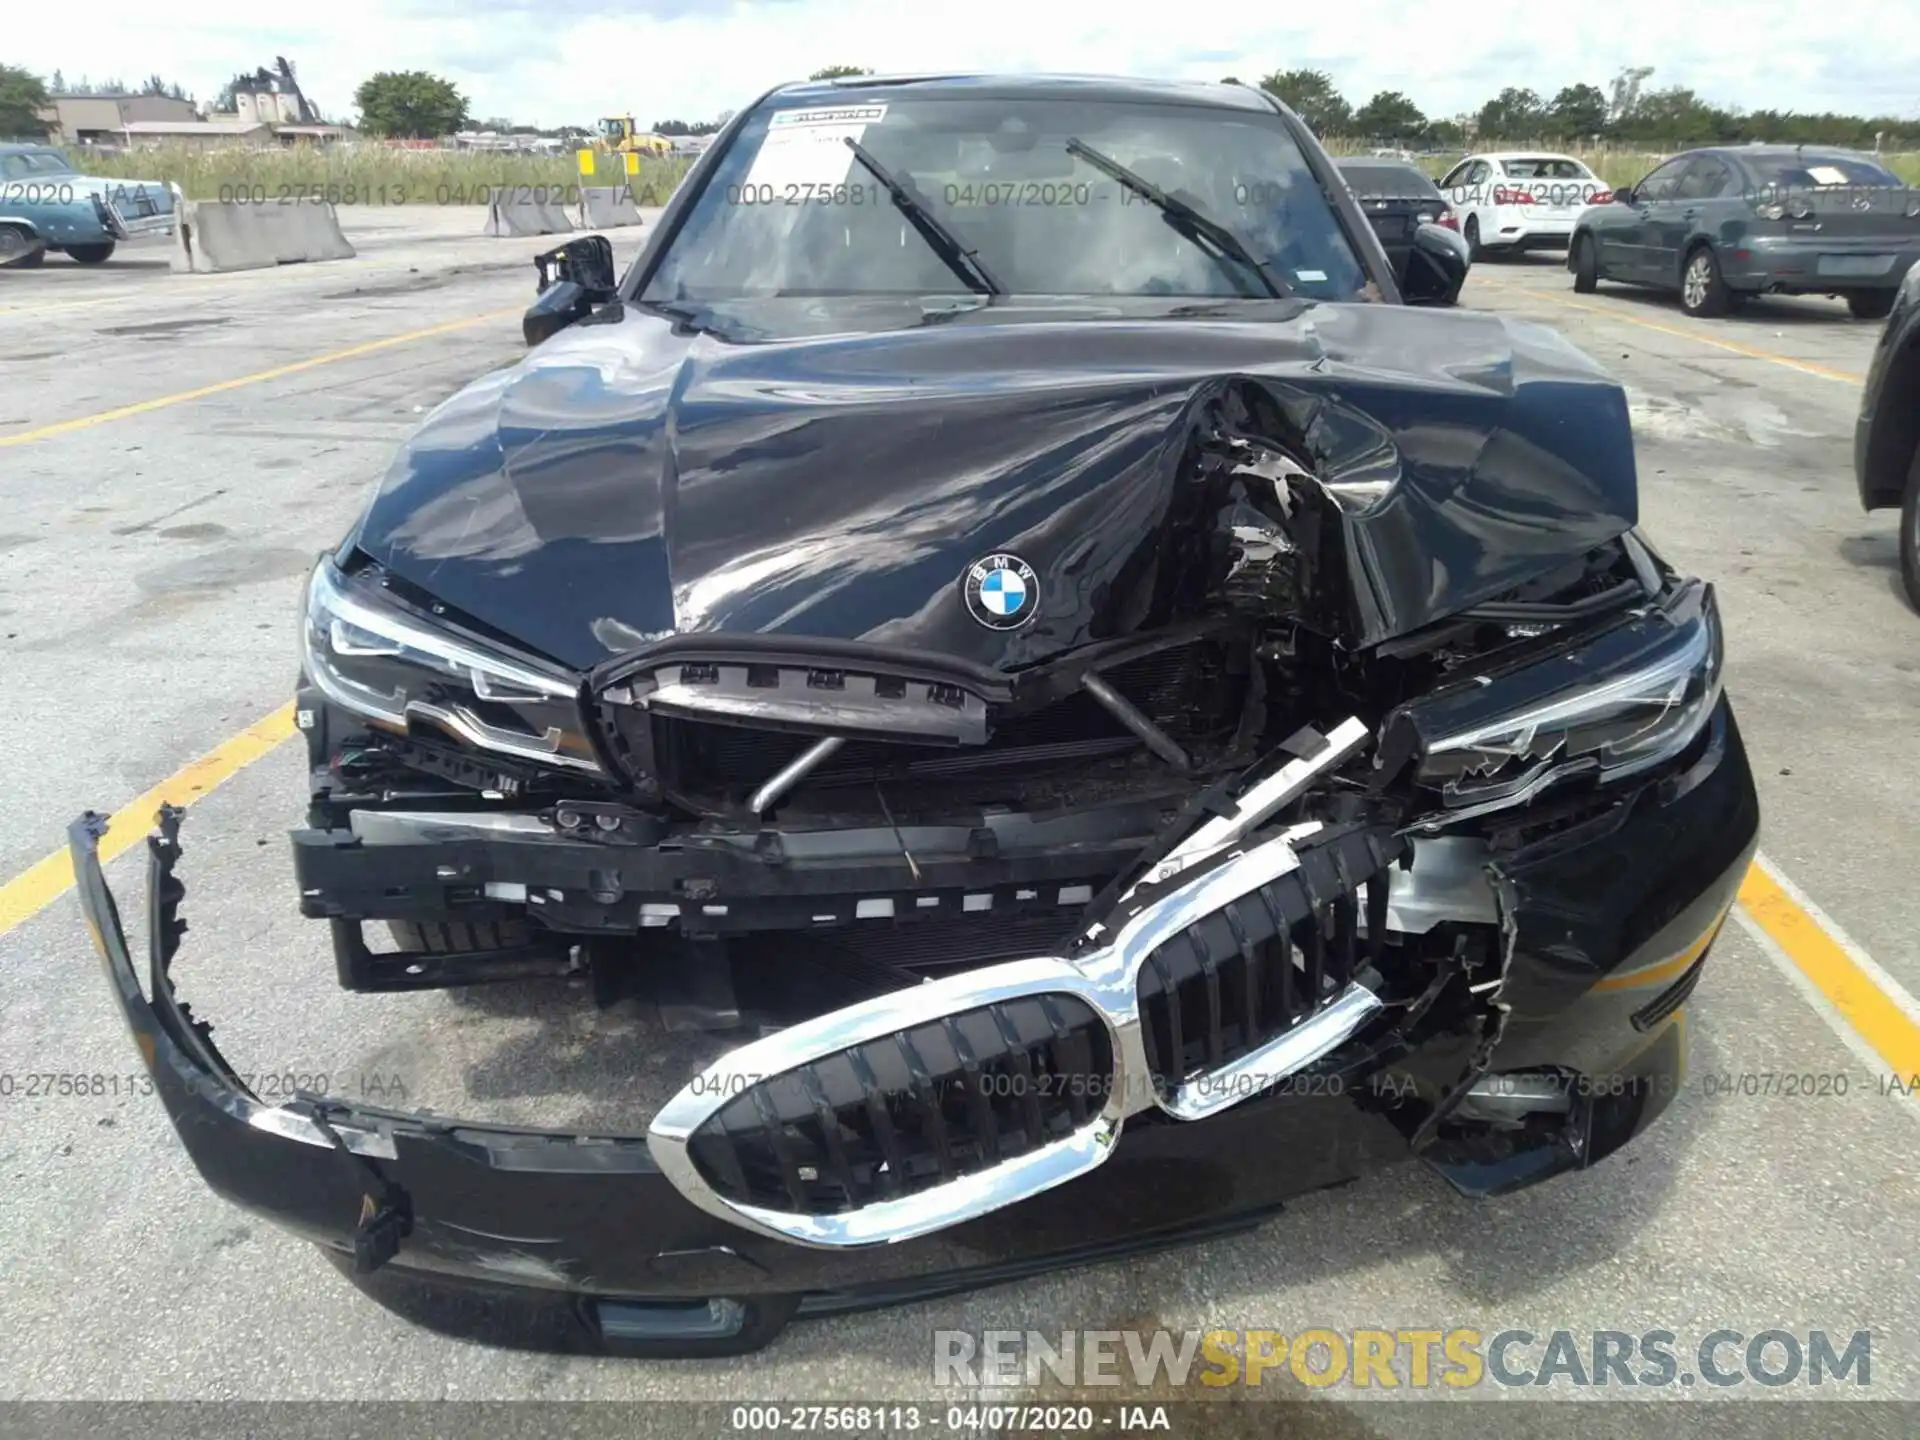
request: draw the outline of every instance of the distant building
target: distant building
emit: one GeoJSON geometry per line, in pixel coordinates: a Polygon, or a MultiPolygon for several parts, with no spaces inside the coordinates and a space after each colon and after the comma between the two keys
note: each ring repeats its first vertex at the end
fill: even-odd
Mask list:
{"type": "Polygon", "coordinates": [[[232,147],[265,148],[276,143],[273,128],[261,122],[205,121],[195,119],[186,121],[130,121],[123,129],[123,135],[115,137],[115,144],[125,144],[133,148],[151,148],[162,145],[204,149],[232,147]]]}
{"type": "Polygon", "coordinates": [[[209,117],[281,125],[319,125],[323,122],[318,110],[307,101],[298,85],[289,62],[283,57],[276,57],[276,67],[272,72],[262,67],[250,75],[235,75],[229,86],[233,96],[234,110],[209,117]]]}
{"type": "Polygon", "coordinates": [[[124,144],[126,127],[132,123],[157,122],[195,122],[200,118],[192,102],[161,95],[133,95],[121,96],[68,94],[51,97],[51,103],[38,114],[51,128],[50,142],[59,145],[119,145],[124,144]]]}
{"type": "Polygon", "coordinates": [[[330,124],[278,124],[271,127],[275,138],[284,146],[307,144],[324,145],[357,138],[357,132],[350,127],[330,124]]]}

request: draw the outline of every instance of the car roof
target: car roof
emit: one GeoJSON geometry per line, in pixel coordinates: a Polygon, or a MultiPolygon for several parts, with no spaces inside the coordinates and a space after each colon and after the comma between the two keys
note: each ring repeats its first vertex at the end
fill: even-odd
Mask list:
{"type": "Polygon", "coordinates": [[[949,72],[841,77],[833,80],[795,82],[778,88],[768,99],[779,102],[846,103],[853,98],[879,100],[931,94],[980,99],[1065,99],[1101,102],[1202,105],[1234,110],[1273,113],[1272,103],[1265,93],[1248,86],[1219,83],[1151,80],[1099,74],[1008,74],[949,72]]]}
{"type": "Polygon", "coordinates": [[[1394,171],[1409,172],[1432,184],[1432,177],[1416,162],[1380,156],[1366,155],[1333,157],[1336,167],[1345,170],[1394,171]]]}
{"type": "Polygon", "coordinates": [[[1836,156],[1862,160],[1878,165],[1883,163],[1872,154],[1842,145],[1810,144],[1800,145],[1773,143],[1729,146],[1724,145],[1703,147],[1685,153],[1705,153],[1735,158],[1766,159],[1789,159],[1805,156],[1836,156]]]}
{"type": "Polygon", "coordinates": [[[1545,149],[1528,149],[1491,152],[1478,152],[1464,158],[1481,160],[1500,161],[1515,159],[1544,159],[1569,161],[1578,164],[1585,164],[1577,156],[1564,152],[1545,149]]]}
{"type": "Polygon", "coordinates": [[[62,153],[59,147],[47,142],[0,142],[0,154],[41,153],[45,152],[62,153]]]}

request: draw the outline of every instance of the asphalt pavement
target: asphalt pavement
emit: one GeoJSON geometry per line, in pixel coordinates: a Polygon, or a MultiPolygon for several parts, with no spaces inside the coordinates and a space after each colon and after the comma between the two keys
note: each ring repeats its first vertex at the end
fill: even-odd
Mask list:
{"type": "MultiPolygon", "coordinates": [[[[1877,327],[1830,300],[1772,299],[1720,323],[1688,320],[1671,301],[1612,288],[1576,297],[1557,257],[1477,265],[1464,302],[1559,328],[1628,386],[1639,446],[1644,523],[1669,559],[1716,582],[1728,624],[1728,682],[1763,794],[1763,850],[1789,909],[1767,924],[1759,891],[1735,915],[1687,1012],[1695,1081],[1654,1129],[1606,1164],[1504,1200],[1468,1203],[1415,1165],[1302,1201],[1258,1233],[876,1315],[799,1322],[751,1363],[590,1360],[496,1351],[415,1329],[361,1297],[312,1249],[207,1193],[153,1098],[131,1092],[0,1097],[0,1399],[948,1400],[931,1377],[934,1330],[1387,1329],[1873,1332],[1872,1397],[1920,1399],[1919,1104],[1886,1083],[1891,1057],[1862,1016],[1904,1013],[1920,982],[1920,827],[1911,820],[1911,758],[1920,748],[1920,621],[1899,596],[1893,517],[1860,512],[1850,470],[1851,425],[1877,327]],[[1700,1076],[1844,1075],[1809,1094],[1723,1092],[1700,1076]],[[1847,958],[1880,997],[1836,1000],[1819,967],[1828,950],[1847,958]]],[[[171,276],[157,247],[87,271],[62,260],[0,277],[0,677],[10,740],[0,760],[0,1075],[137,1075],[139,1062],[54,860],[74,814],[118,810],[209,754],[184,831],[190,934],[176,977],[243,1073],[327,1073],[346,1086],[400,1087],[406,1104],[501,1120],[577,1127],[643,1124],[659,1070],[640,1025],[564,984],[383,999],[338,990],[323,927],[298,918],[283,837],[303,806],[302,753],[271,720],[290,698],[300,584],[316,552],[338,541],[416,418],[471,377],[515,359],[537,241],[482,238],[480,210],[345,216],[358,260],[230,276],[171,276]],[[231,736],[267,720],[256,746],[231,749],[231,736]]],[[[1395,1412],[1355,1402],[1332,1434],[1402,1434],[1395,1412]]],[[[137,849],[107,870],[132,921],[144,875],[137,849]]],[[[623,266],[638,235],[614,232],[623,266]]]]}

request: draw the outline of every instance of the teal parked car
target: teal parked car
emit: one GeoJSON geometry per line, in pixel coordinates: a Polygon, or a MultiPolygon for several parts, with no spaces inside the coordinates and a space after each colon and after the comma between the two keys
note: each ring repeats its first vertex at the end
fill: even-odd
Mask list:
{"type": "Polygon", "coordinates": [[[173,233],[175,197],[165,182],[115,179],[81,174],[62,150],[37,143],[0,144],[0,267],[27,268],[41,264],[48,253],[64,253],[80,264],[97,265],[108,261],[120,241],[141,235],[173,233]]]}

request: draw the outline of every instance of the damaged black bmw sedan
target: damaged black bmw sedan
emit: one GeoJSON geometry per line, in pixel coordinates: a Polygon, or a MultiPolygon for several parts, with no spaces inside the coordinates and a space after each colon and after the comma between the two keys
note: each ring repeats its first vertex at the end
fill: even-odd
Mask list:
{"type": "Polygon", "coordinates": [[[930,1295],[1253,1226],[1292,1197],[1415,1155],[1468,1196],[1490,1196],[1601,1161],[1664,1110],[1684,1073],[1684,1010],[1758,840],[1756,792],[1722,681],[1722,628],[1711,587],[1670,569],[1641,534],[1628,408],[1619,385],[1548,329],[1452,307],[1464,270],[1456,236],[1428,227],[1395,272],[1324,151],[1271,96],[1237,86],[934,76],[783,87],[744,111],[688,176],[631,271],[616,282],[602,241],[571,243],[528,319],[531,353],[440,405],[405,446],[350,535],[311,575],[298,715],[311,755],[310,814],[292,839],[300,906],[330,927],[341,984],[369,992],[587,972],[605,998],[634,992],[713,1042],[638,1135],[552,1133],[302,1096],[272,1105],[249,1093],[170,982],[190,880],[171,810],[150,845],[150,973],[140,980],[100,871],[96,817],[71,832],[80,893],[115,987],[182,1141],[213,1189],[317,1242],[375,1295],[433,1324],[508,1312],[528,1344],[641,1354],[723,1354],[761,1346],[792,1317],[930,1295]]]}

